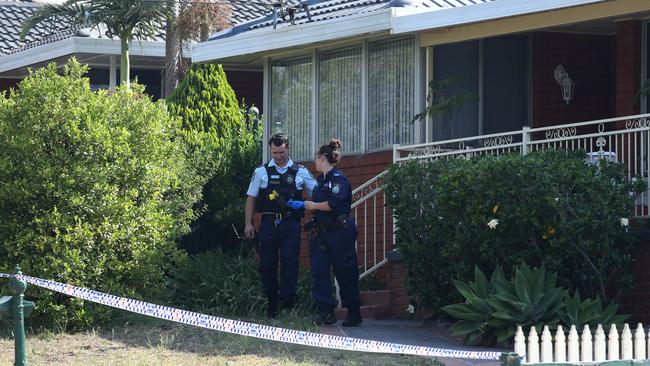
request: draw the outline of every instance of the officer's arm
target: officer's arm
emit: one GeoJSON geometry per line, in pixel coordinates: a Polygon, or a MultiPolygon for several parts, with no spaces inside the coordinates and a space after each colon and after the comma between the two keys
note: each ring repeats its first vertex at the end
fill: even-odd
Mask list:
{"type": "Polygon", "coordinates": [[[306,191],[309,197],[313,196],[312,195],[313,190],[317,183],[316,179],[314,177],[305,167],[301,166],[298,171],[298,173],[301,177],[303,182],[303,191],[306,191]]]}
{"type": "Polygon", "coordinates": [[[318,202],[318,203],[311,201],[305,201],[305,209],[309,210],[326,211],[332,211],[332,209],[327,201],[323,202],[318,202]]]}
{"type": "Polygon", "coordinates": [[[254,237],[255,233],[253,222],[253,220],[255,209],[256,197],[251,196],[247,196],[247,199],[245,209],[245,226],[244,235],[246,239],[251,239],[254,237]]]}

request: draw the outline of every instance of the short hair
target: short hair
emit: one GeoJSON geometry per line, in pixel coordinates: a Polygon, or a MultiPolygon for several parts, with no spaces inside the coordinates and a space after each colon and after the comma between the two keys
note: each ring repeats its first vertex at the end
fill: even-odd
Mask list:
{"type": "Polygon", "coordinates": [[[286,133],[282,132],[278,132],[271,136],[268,142],[269,145],[274,145],[278,147],[283,145],[284,143],[288,148],[289,144],[289,141],[288,136],[286,133]]]}

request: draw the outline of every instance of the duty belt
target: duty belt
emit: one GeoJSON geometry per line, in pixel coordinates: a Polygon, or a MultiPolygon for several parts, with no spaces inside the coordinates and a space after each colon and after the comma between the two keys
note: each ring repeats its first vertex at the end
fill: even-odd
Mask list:
{"type": "Polygon", "coordinates": [[[348,228],[350,225],[350,217],[347,213],[334,218],[330,218],[326,220],[318,220],[313,217],[302,227],[307,231],[314,231],[318,235],[322,234],[326,232],[336,231],[348,228]]]}
{"type": "Polygon", "coordinates": [[[261,215],[261,220],[264,221],[270,221],[274,222],[275,226],[279,225],[282,222],[288,219],[298,219],[296,215],[291,213],[286,212],[282,213],[270,212],[262,212],[261,215]]]}

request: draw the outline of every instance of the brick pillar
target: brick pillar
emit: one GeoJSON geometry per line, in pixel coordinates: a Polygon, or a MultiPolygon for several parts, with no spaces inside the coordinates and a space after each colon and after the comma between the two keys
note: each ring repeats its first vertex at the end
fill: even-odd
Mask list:
{"type": "Polygon", "coordinates": [[[640,88],[641,68],[641,47],[642,25],[640,20],[625,20],[617,23],[616,50],[616,116],[623,116],[636,114],[640,113],[640,105],[639,100],[636,95],[640,88]]]}

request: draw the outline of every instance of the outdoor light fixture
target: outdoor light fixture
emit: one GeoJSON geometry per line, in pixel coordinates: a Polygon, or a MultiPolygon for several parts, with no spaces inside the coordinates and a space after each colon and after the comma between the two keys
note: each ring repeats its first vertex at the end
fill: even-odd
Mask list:
{"type": "Polygon", "coordinates": [[[572,101],[574,90],[574,85],[575,85],[574,81],[570,78],[568,74],[562,65],[558,64],[554,71],[554,75],[556,82],[560,85],[563,99],[568,104],[571,99],[572,101]]]}

